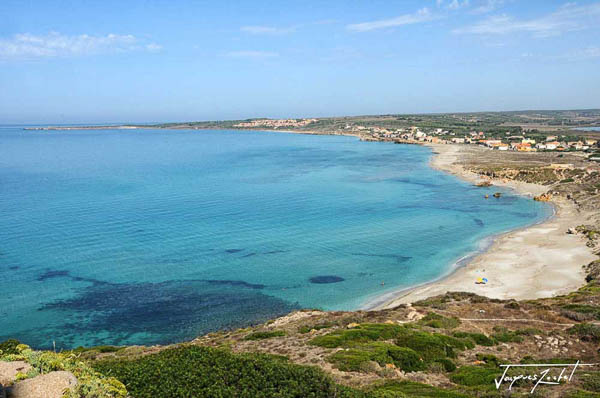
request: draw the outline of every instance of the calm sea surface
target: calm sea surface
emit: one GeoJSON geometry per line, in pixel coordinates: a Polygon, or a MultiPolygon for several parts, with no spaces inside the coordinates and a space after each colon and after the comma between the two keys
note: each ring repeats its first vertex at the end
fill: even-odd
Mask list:
{"type": "Polygon", "coordinates": [[[477,188],[427,166],[432,151],[426,147],[360,142],[353,137],[315,136],[263,132],[158,130],[32,131],[5,127],[0,129],[0,340],[12,336],[36,347],[68,348],[81,345],[165,343],[189,339],[209,331],[257,323],[297,308],[354,309],[384,293],[435,279],[448,272],[456,260],[478,248],[483,238],[544,219],[552,212],[550,206],[503,191],[502,198],[482,198],[499,188],[477,188]]]}

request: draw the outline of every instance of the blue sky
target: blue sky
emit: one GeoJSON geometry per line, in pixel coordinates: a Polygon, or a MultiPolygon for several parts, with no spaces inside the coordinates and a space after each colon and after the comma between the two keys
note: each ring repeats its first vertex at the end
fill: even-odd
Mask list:
{"type": "Polygon", "coordinates": [[[443,0],[383,1],[378,0],[230,1],[51,1],[1,0],[0,5],[0,123],[80,123],[208,120],[259,117],[289,117],[496,110],[600,108],[600,1],[508,0],[443,0]]]}

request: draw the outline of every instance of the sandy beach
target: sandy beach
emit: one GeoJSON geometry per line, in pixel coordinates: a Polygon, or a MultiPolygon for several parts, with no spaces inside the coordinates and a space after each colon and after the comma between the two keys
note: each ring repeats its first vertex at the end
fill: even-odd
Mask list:
{"type": "MultiPolygon", "coordinates": [[[[393,308],[398,305],[413,302],[452,291],[460,291],[471,292],[491,298],[520,300],[548,297],[564,294],[577,289],[585,284],[585,274],[582,267],[597,258],[581,236],[566,234],[568,228],[584,224],[591,214],[579,211],[572,202],[562,199],[552,201],[555,208],[555,215],[548,221],[525,228],[513,231],[497,237],[487,251],[475,257],[466,265],[459,267],[443,279],[413,288],[386,295],[369,309],[393,308]],[[490,281],[484,285],[474,284],[478,277],[485,277],[490,281]]],[[[465,169],[459,164],[455,163],[461,155],[461,145],[430,145],[435,153],[431,161],[432,167],[448,172],[473,183],[483,181],[482,177],[465,169]]],[[[508,187],[525,196],[532,197],[548,191],[548,187],[539,185],[510,180],[492,180],[494,185],[508,187]]]]}

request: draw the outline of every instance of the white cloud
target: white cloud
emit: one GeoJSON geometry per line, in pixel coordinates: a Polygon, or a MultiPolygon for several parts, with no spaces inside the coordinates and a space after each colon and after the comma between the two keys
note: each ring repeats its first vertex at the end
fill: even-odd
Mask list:
{"type": "Polygon", "coordinates": [[[470,0],[447,0],[449,1],[441,0],[436,0],[436,4],[438,8],[439,8],[443,7],[446,3],[445,8],[451,10],[457,10],[463,8],[468,7],[470,3],[470,0]]]}
{"type": "Polygon", "coordinates": [[[476,14],[481,14],[488,13],[495,10],[496,9],[504,4],[504,0],[485,0],[483,3],[478,6],[474,7],[471,13],[476,14]]]}
{"type": "Polygon", "coordinates": [[[35,35],[27,33],[17,34],[5,39],[0,39],[0,59],[30,59],[50,57],[78,56],[85,55],[144,50],[149,51],[156,51],[161,49],[160,45],[153,43],[145,43],[132,35],[122,35],[110,34],[103,36],[94,36],[85,34],[68,36],[56,32],[52,32],[46,35],[35,35]]]}
{"type": "Polygon", "coordinates": [[[269,34],[273,35],[278,34],[283,34],[292,32],[296,29],[293,27],[281,28],[269,26],[264,26],[254,25],[252,26],[243,26],[239,29],[243,32],[253,34],[269,34]]]}
{"type": "Polygon", "coordinates": [[[586,61],[591,59],[600,58],[600,47],[594,46],[589,46],[591,47],[580,48],[569,51],[566,51],[562,53],[548,54],[526,52],[521,54],[521,59],[531,60],[539,62],[572,62],[586,61]]]}
{"type": "Polygon", "coordinates": [[[457,0],[452,0],[447,6],[448,9],[453,10],[457,10],[461,8],[467,7],[469,4],[469,0],[465,0],[461,1],[457,0]]]}
{"type": "Polygon", "coordinates": [[[364,32],[379,29],[395,27],[404,25],[413,24],[430,21],[437,18],[426,8],[422,8],[415,13],[402,15],[394,18],[354,24],[347,25],[347,29],[358,32],[364,32]]]}
{"type": "Polygon", "coordinates": [[[576,60],[587,59],[592,58],[596,58],[600,57],[600,47],[593,46],[591,47],[587,47],[587,48],[574,51],[566,56],[568,58],[576,60]]]}
{"type": "Polygon", "coordinates": [[[225,54],[225,56],[237,58],[271,58],[279,56],[279,54],[274,52],[263,51],[247,50],[243,50],[241,51],[232,51],[225,54]]]}
{"type": "Polygon", "coordinates": [[[593,26],[597,26],[600,21],[600,3],[578,6],[572,3],[568,3],[551,14],[538,18],[526,20],[519,20],[507,15],[503,15],[493,16],[486,19],[473,25],[454,30],[454,33],[465,34],[476,34],[491,35],[506,34],[518,32],[528,32],[532,34],[536,37],[546,37],[559,35],[565,32],[586,29],[593,26]]]}

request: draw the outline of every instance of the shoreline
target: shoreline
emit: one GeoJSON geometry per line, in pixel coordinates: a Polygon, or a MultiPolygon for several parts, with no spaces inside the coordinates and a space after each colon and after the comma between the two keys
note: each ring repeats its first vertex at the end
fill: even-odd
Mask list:
{"type": "MultiPolygon", "coordinates": [[[[484,248],[466,255],[454,263],[445,274],[433,281],[387,293],[364,304],[362,309],[371,310],[387,309],[421,300],[453,291],[461,291],[473,293],[490,298],[524,300],[550,297],[571,292],[585,285],[585,273],[582,267],[597,258],[592,251],[579,236],[566,234],[568,228],[585,223],[586,219],[590,214],[579,211],[574,204],[563,199],[554,199],[550,202],[554,210],[553,215],[542,221],[484,239],[484,248]],[[474,284],[478,277],[486,277],[490,281],[484,285],[474,284]],[[489,239],[489,244],[485,245],[485,239],[489,239]]],[[[429,162],[431,167],[454,175],[473,184],[488,179],[496,186],[512,189],[519,195],[531,198],[547,191],[550,187],[512,180],[489,179],[464,169],[461,165],[455,164],[460,155],[460,146],[448,144],[428,144],[434,154],[429,162]]]]}

